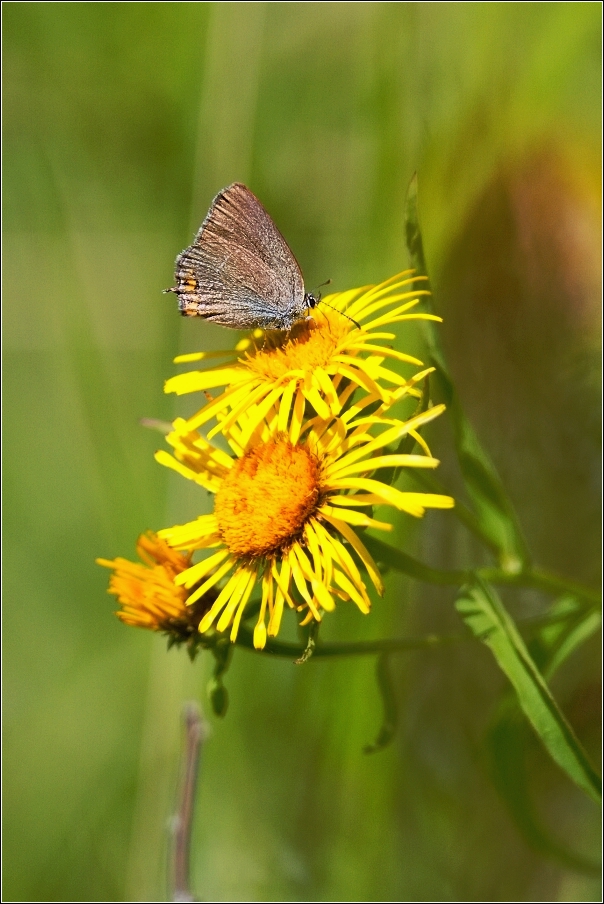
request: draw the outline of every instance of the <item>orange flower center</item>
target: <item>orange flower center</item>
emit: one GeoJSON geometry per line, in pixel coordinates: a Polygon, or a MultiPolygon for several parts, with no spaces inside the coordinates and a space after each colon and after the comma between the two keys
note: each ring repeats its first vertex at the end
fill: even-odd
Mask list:
{"type": "Polygon", "coordinates": [[[267,346],[254,354],[246,356],[246,363],[249,368],[268,380],[276,380],[292,370],[311,370],[317,367],[324,367],[330,362],[340,343],[350,330],[350,322],[336,310],[325,309],[313,312],[312,320],[300,321],[295,325],[284,340],[267,346]]]}
{"type": "Polygon", "coordinates": [[[292,444],[288,437],[280,436],[275,439],[257,446],[236,462],[224,480],[215,498],[215,514],[222,539],[233,555],[239,557],[264,557],[287,549],[300,534],[306,521],[318,504],[320,481],[320,467],[318,458],[305,446],[292,444]]]}

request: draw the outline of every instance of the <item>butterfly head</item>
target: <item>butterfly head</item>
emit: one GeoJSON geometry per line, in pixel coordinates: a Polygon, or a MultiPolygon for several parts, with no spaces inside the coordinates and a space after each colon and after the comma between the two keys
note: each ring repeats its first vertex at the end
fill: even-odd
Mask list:
{"type": "MultiPolygon", "coordinates": [[[[322,295],[320,291],[316,295],[307,292],[304,297],[304,302],[307,310],[316,308],[322,300],[322,295]]],[[[344,312],[340,311],[338,312],[352,322],[357,328],[361,328],[359,323],[344,312]]],[[[326,302],[322,303],[333,310],[337,310],[326,302]]]]}

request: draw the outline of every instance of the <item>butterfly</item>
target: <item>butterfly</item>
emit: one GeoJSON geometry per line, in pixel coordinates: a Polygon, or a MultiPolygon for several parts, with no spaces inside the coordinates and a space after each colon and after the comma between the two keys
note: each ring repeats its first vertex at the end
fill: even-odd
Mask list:
{"type": "Polygon", "coordinates": [[[178,255],[175,266],[176,286],[165,290],[178,296],[180,313],[187,317],[199,316],[224,326],[236,329],[266,329],[289,330],[298,320],[309,319],[308,311],[317,305],[321,298],[305,292],[302,273],[293,253],[262,204],[246,186],[240,183],[234,183],[219,192],[213,201],[192,245],[178,255]]]}

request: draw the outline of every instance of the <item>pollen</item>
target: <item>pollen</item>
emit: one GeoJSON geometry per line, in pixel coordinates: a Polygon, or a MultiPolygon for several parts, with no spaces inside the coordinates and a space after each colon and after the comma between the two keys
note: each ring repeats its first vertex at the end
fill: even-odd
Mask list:
{"type": "Polygon", "coordinates": [[[276,341],[267,343],[264,348],[254,354],[246,356],[246,363],[251,370],[270,380],[276,380],[293,370],[311,371],[317,367],[325,367],[331,360],[339,344],[350,329],[350,323],[338,311],[314,311],[312,319],[296,323],[283,342],[276,341]]]}
{"type": "Polygon", "coordinates": [[[317,507],[320,493],[320,464],[318,458],[305,445],[294,445],[286,435],[279,435],[273,440],[259,444],[237,461],[229,472],[216,495],[214,512],[222,540],[235,557],[268,557],[288,549],[301,534],[305,524],[317,507]]]}

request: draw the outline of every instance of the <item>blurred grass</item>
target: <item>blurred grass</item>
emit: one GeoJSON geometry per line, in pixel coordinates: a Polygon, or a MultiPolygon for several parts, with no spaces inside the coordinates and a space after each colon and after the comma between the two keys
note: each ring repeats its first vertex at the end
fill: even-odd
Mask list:
{"type": "MultiPolygon", "coordinates": [[[[420,211],[428,260],[442,310],[451,366],[470,415],[507,483],[538,561],[580,580],[597,581],[599,555],[598,433],[600,58],[599,3],[103,3],[3,3],[4,48],[5,728],[4,898],[8,900],[157,900],[165,896],[165,824],[172,805],[182,699],[202,694],[207,668],[116,622],[96,556],[131,555],[139,532],[187,518],[208,504],[204,494],[165,474],[151,459],[159,437],[137,426],[140,416],[170,417],[184,406],[160,392],[174,353],[226,343],[224,330],[180,319],[161,289],[171,284],[173,257],[189,242],[216,191],[235,179],[246,181],[266,205],[295,251],[310,288],[331,276],[335,290],[386,278],[403,267],[403,199],[413,171],[420,175],[420,211]]],[[[398,658],[395,670],[402,720],[396,744],[374,757],[361,754],[379,728],[381,711],[370,659],[312,663],[302,668],[240,652],[227,677],[232,707],[206,747],[193,856],[196,892],[207,900],[600,900],[597,883],[530,849],[488,780],[483,738],[504,684],[484,651],[463,646],[398,658]]],[[[418,587],[389,576],[386,598],[367,619],[342,607],[325,624],[325,636],[346,639],[459,629],[448,589],[418,587]]],[[[534,745],[527,752],[532,795],[561,842],[593,857],[599,849],[597,814],[534,745]]],[[[590,643],[555,676],[554,691],[583,742],[595,754],[598,740],[597,647],[590,643]]],[[[476,551],[446,513],[431,513],[420,528],[399,525],[398,539],[433,564],[454,567],[475,559],[476,551]]],[[[446,478],[456,485],[445,426],[437,425],[434,441],[446,478]]],[[[544,603],[528,592],[514,604],[527,614],[544,603]]]]}

